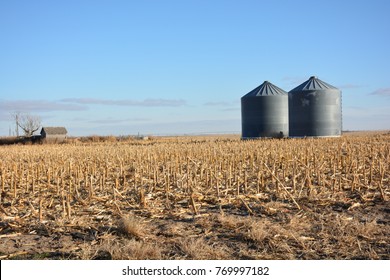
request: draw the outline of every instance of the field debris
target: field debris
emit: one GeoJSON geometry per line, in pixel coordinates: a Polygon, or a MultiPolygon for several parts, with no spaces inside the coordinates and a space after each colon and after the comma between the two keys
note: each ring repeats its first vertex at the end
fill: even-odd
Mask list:
{"type": "Polygon", "coordinates": [[[390,259],[390,134],[378,132],[367,134],[347,134],[339,138],[271,139],[241,141],[237,135],[184,137],[153,137],[146,141],[129,140],[125,141],[71,142],[66,144],[22,145],[0,146],[0,259],[390,259]]]}

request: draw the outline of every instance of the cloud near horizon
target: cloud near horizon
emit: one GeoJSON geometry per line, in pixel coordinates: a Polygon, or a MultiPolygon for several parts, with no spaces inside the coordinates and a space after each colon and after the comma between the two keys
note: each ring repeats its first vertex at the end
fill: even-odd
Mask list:
{"type": "Polygon", "coordinates": [[[95,120],[90,120],[89,123],[107,124],[116,124],[130,122],[135,123],[142,122],[146,122],[151,120],[152,119],[144,118],[136,118],[120,119],[116,119],[109,118],[105,119],[95,120]]]}
{"type": "Polygon", "coordinates": [[[133,124],[125,124],[120,122],[116,123],[100,123],[100,125],[94,127],[90,126],[73,128],[71,134],[76,136],[81,135],[91,135],[95,134],[106,135],[135,135],[139,134],[148,135],[175,135],[196,134],[219,133],[240,133],[241,123],[240,119],[215,120],[211,119],[207,119],[205,120],[189,121],[167,122],[138,123],[134,122],[133,124]]]}
{"type": "Polygon", "coordinates": [[[41,112],[64,111],[83,111],[88,109],[89,107],[78,104],[68,104],[56,101],[40,100],[0,100],[0,110],[10,112],[20,111],[23,112],[41,112]]]}
{"type": "Polygon", "coordinates": [[[86,111],[89,109],[89,105],[123,106],[155,107],[177,107],[184,106],[187,104],[185,100],[179,99],[156,99],[134,100],[125,99],[123,100],[97,99],[87,98],[67,98],[65,99],[52,101],[50,100],[31,100],[27,99],[19,100],[10,100],[0,99],[0,111],[1,113],[0,120],[4,121],[9,118],[7,115],[13,112],[20,112],[37,113],[63,111],[86,111]]]}
{"type": "Polygon", "coordinates": [[[220,102],[207,102],[202,105],[209,106],[230,106],[232,105],[228,102],[222,101],[218,101],[220,102]]]}
{"type": "Polygon", "coordinates": [[[106,99],[84,98],[67,98],[59,101],[66,103],[70,103],[88,105],[104,105],[111,106],[109,105],[120,106],[129,106],[150,107],[177,107],[186,105],[186,101],[181,99],[154,99],[134,100],[126,99],[118,100],[106,99]]]}
{"type": "Polygon", "coordinates": [[[364,87],[363,85],[353,84],[344,84],[336,86],[340,89],[355,89],[364,87]]]}
{"type": "Polygon", "coordinates": [[[239,111],[241,109],[238,107],[228,107],[230,108],[226,108],[219,110],[225,112],[235,111],[239,111]]]}
{"type": "Polygon", "coordinates": [[[368,95],[372,95],[383,96],[390,97],[390,87],[386,88],[382,88],[378,89],[368,95]]]}

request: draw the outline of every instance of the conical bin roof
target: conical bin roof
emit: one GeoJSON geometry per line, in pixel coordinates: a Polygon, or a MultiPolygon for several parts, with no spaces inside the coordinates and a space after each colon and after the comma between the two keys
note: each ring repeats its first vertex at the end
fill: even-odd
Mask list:
{"type": "Polygon", "coordinates": [[[265,81],[259,86],[254,89],[242,97],[243,98],[249,97],[266,96],[285,95],[289,94],[288,93],[278,87],[267,81],[265,81]]]}
{"type": "Polygon", "coordinates": [[[338,90],[337,88],[321,80],[314,76],[312,76],[306,81],[300,85],[290,91],[291,92],[305,91],[324,90],[338,90]]]}

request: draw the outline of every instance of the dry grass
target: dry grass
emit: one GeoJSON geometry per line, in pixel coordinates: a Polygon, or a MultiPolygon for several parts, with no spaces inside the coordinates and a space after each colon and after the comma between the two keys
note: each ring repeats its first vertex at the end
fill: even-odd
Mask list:
{"type": "Polygon", "coordinates": [[[132,215],[127,216],[121,217],[118,223],[118,231],[123,234],[129,237],[134,237],[140,239],[141,239],[145,236],[146,226],[140,219],[132,215]]]}
{"type": "Polygon", "coordinates": [[[155,244],[133,239],[129,240],[125,239],[124,240],[120,240],[114,236],[111,236],[111,238],[105,239],[97,246],[93,250],[90,245],[83,246],[81,251],[83,255],[81,255],[81,259],[104,259],[121,260],[125,259],[132,260],[158,260],[163,258],[163,255],[159,247],[155,244]]]}
{"type": "Polygon", "coordinates": [[[183,251],[184,259],[195,259],[199,260],[210,259],[223,259],[227,257],[222,250],[217,250],[211,246],[202,238],[182,238],[178,243],[179,248],[183,251]]]}

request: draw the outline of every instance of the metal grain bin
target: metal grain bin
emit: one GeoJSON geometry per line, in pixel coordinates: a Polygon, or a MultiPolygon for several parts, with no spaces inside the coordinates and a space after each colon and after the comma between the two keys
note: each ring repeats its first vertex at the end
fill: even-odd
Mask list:
{"type": "Polygon", "coordinates": [[[342,128],[341,99],[341,91],[335,87],[324,82],[312,75],[309,80],[303,83],[289,92],[289,131],[291,137],[325,137],[340,136],[342,128]]]}
{"type": "Polygon", "coordinates": [[[284,137],[288,137],[289,133],[288,116],[288,93],[269,82],[265,80],[265,82],[241,98],[242,133],[242,139],[258,138],[263,137],[275,137],[279,138],[284,137]]]}

